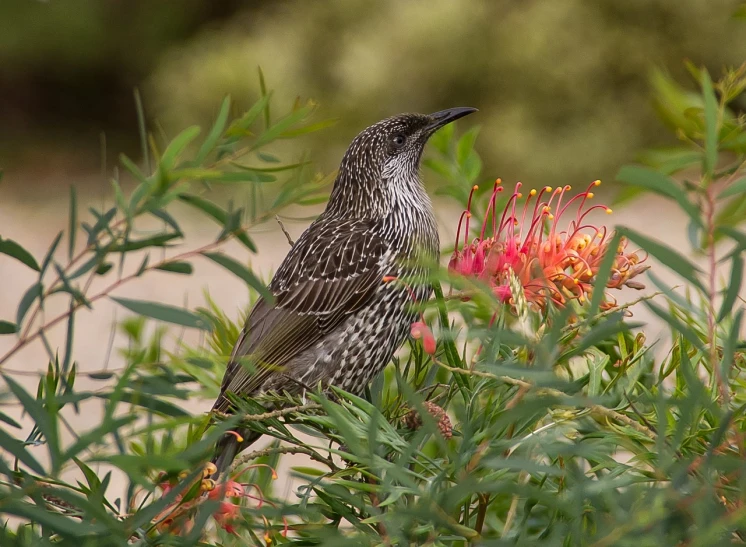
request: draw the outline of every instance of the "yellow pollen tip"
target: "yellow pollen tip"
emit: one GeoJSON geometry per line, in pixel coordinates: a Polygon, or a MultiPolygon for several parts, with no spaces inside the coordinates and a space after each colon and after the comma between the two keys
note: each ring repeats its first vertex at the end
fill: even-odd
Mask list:
{"type": "Polygon", "coordinates": [[[575,283],[576,285],[579,284],[579,280],[577,278],[573,278],[574,285],[575,283]]]}
{"type": "Polygon", "coordinates": [[[594,197],[594,193],[590,192],[586,194],[588,199],[592,199],[594,197]]]}
{"type": "Polygon", "coordinates": [[[535,196],[537,193],[538,192],[534,189],[532,189],[529,193],[530,196],[535,196]]]}
{"type": "Polygon", "coordinates": [[[546,186],[545,189],[546,192],[552,192],[553,188],[550,186],[546,186]]]}
{"type": "Polygon", "coordinates": [[[600,232],[599,231],[596,235],[596,236],[598,239],[602,239],[603,238],[603,234],[600,232]]]}
{"type": "Polygon", "coordinates": [[[589,269],[585,271],[587,276],[592,276],[593,274],[593,272],[589,269]]]}
{"type": "Polygon", "coordinates": [[[594,186],[600,186],[601,184],[601,180],[595,180],[593,183],[594,186]]]}
{"type": "Polygon", "coordinates": [[[466,218],[471,218],[472,215],[471,212],[467,212],[466,214],[466,218]]]}
{"type": "Polygon", "coordinates": [[[605,210],[606,214],[612,214],[612,212],[613,212],[611,208],[608,208],[605,210]]]}
{"type": "Polygon", "coordinates": [[[554,219],[554,215],[553,214],[549,214],[548,217],[549,220],[553,220],[554,219]]]}
{"type": "Polygon", "coordinates": [[[240,443],[241,443],[245,440],[244,439],[241,435],[234,431],[228,430],[230,431],[226,431],[226,434],[229,434],[235,436],[236,440],[240,443]]]}
{"type": "Polygon", "coordinates": [[[499,185],[503,183],[502,182],[501,178],[498,178],[495,180],[495,184],[499,185]]]}
{"type": "Polygon", "coordinates": [[[542,213],[548,213],[552,210],[551,209],[549,206],[545,206],[542,211],[544,212],[542,213]]]}
{"type": "Polygon", "coordinates": [[[573,188],[569,185],[566,185],[564,188],[565,191],[569,191],[573,188]]]}
{"type": "Polygon", "coordinates": [[[473,191],[477,191],[479,188],[479,186],[478,185],[474,185],[472,188],[473,191]]]}
{"type": "Polygon", "coordinates": [[[521,199],[523,196],[523,194],[521,193],[517,193],[517,196],[516,194],[517,199],[521,199]]]}

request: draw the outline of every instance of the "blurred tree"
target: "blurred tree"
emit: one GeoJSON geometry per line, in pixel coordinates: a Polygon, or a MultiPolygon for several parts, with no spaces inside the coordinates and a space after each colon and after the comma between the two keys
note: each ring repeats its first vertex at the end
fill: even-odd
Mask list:
{"type": "Polygon", "coordinates": [[[640,149],[667,137],[650,109],[648,79],[651,67],[662,67],[682,77],[684,57],[718,71],[723,65],[740,64],[746,53],[746,39],[742,24],[731,18],[739,2],[731,0],[632,0],[625,2],[473,0],[467,3],[444,0],[383,1],[341,0],[320,4],[296,1],[245,12],[218,28],[212,28],[165,56],[149,82],[147,101],[166,128],[180,128],[195,121],[203,123],[212,117],[217,99],[228,91],[243,106],[257,98],[254,66],[261,64],[273,85],[288,92],[283,98],[290,103],[295,92],[320,99],[327,114],[342,118],[342,129],[322,136],[316,155],[331,167],[354,132],[372,119],[408,110],[425,111],[460,105],[478,106],[484,130],[479,142],[494,162],[485,171],[509,180],[521,176],[532,185],[556,184],[612,177],[618,167],[640,149]]]}
{"type": "Polygon", "coordinates": [[[0,119],[4,121],[1,139],[19,144],[42,138],[52,142],[106,131],[115,136],[122,134],[136,135],[137,122],[132,105],[132,92],[150,72],[164,50],[188,39],[203,25],[212,24],[232,15],[242,3],[237,0],[214,2],[207,0],[183,0],[177,9],[170,3],[145,0],[69,0],[65,1],[3,0],[0,4],[0,119]],[[18,136],[27,136],[19,142],[18,136]]]}

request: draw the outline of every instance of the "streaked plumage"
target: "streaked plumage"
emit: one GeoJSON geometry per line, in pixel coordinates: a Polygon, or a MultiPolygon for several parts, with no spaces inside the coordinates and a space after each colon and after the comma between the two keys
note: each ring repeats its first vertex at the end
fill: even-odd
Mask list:
{"type": "MultiPolygon", "coordinates": [[[[432,205],[419,178],[419,162],[426,141],[436,129],[475,110],[463,108],[443,111],[432,115],[405,114],[386,119],[362,131],[352,142],[343,159],[327,207],[295,243],[269,285],[275,302],[257,301],[234,348],[214,410],[226,412],[232,408],[227,395],[252,396],[265,392],[301,393],[305,388],[334,385],[357,395],[388,362],[405,339],[416,314],[411,305],[430,296],[426,267],[439,258],[439,240],[432,205]],[[384,281],[390,277],[401,281],[384,281]]],[[[235,436],[228,435],[219,443],[214,461],[221,473],[237,454],[259,437],[243,430],[244,442],[238,443],[235,436]]]]}

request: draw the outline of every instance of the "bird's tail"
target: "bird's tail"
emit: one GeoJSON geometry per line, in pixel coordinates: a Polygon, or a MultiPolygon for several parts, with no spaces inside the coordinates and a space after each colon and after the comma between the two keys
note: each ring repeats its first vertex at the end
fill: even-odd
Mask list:
{"type": "Polygon", "coordinates": [[[229,432],[225,434],[221,440],[217,443],[215,453],[212,460],[218,470],[210,477],[217,482],[220,475],[229,468],[238,453],[242,451],[256,441],[262,434],[249,430],[242,429],[235,432],[229,432]]]}

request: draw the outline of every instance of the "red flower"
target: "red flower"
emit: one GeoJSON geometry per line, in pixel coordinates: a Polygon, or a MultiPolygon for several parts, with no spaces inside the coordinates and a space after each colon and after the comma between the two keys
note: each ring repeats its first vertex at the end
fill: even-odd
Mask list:
{"type": "Polygon", "coordinates": [[[434,355],[436,351],[436,340],[430,328],[422,320],[412,323],[410,331],[412,338],[417,339],[422,339],[423,348],[426,353],[430,355],[434,355]]]}
{"type": "MultiPolygon", "coordinates": [[[[515,296],[510,286],[511,272],[521,284],[527,302],[544,311],[549,301],[561,307],[571,298],[583,303],[591,294],[601,262],[608,249],[610,239],[606,226],[594,226],[587,219],[589,212],[600,209],[610,214],[612,210],[603,205],[585,207],[588,200],[593,198],[592,188],[599,185],[601,181],[593,181],[585,191],[562,203],[571,186],[530,191],[522,209],[518,209],[517,203],[523,196],[520,192],[521,182],[517,183],[515,188],[499,218],[496,209],[496,197],[503,189],[499,178],[492,192],[479,237],[469,242],[469,227],[471,216],[471,204],[476,185],[472,190],[466,210],[462,213],[457,234],[456,247],[449,263],[449,270],[453,273],[476,278],[489,284],[500,302],[512,303],[515,296]],[[565,230],[560,229],[559,223],[571,205],[576,205],[578,211],[565,230]],[[460,236],[462,228],[464,232],[463,244],[460,236]],[[489,226],[492,236],[486,235],[489,226]]],[[[649,268],[640,264],[646,259],[626,251],[627,240],[623,240],[617,249],[610,277],[605,287],[618,288],[625,286],[641,290],[645,286],[630,280],[649,268]]],[[[615,301],[605,294],[602,303],[602,310],[615,306],[615,301]]]]}

